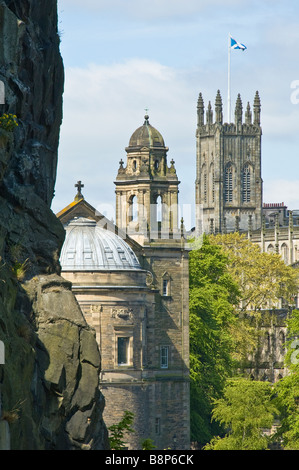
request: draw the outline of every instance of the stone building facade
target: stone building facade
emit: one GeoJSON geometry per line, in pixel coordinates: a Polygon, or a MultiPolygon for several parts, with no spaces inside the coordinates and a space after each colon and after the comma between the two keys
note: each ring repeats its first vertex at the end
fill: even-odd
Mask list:
{"type": "Polygon", "coordinates": [[[286,320],[287,317],[290,312],[287,308],[279,308],[279,309],[264,311],[259,326],[259,333],[256,350],[248,356],[248,360],[246,370],[248,374],[252,379],[265,381],[276,382],[287,374],[287,371],[284,365],[285,351],[285,343],[287,335],[286,320]]]}
{"type": "MultiPolygon", "coordinates": [[[[299,224],[298,211],[288,211],[285,203],[263,203],[261,164],[261,104],[258,92],[256,92],[253,105],[253,116],[248,102],[243,123],[242,99],[239,94],[235,106],[235,123],[223,123],[222,102],[219,90],[215,102],[215,119],[213,119],[213,112],[210,102],[205,113],[203,97],[200,93],[197,104],[197,119],[196,142],[197,146],[195,191],[197,212],[195,234],[208,233],[225,233],[237,231],[244,234],[248,239],[259,246],[262,252],[279,253],[286,264],[298,269],[299,255],[299,224]]],[[[285,306],[282,298],[274,310],[265,310],[262,315],[262,320],[259,326],[260,335],[255,352],[248,357],[247,371],[254,379],[276,381],[287,373],[284,364],[286,329],[286,319],[292,308],[299,308],[298,295],[291,306],[285,306]]]]}
{"type": "Polygon", "coordinates": [[[133,133],[127,151],[128,157],[126,167],[121,160],[116,180],[116,225],[110,222],[93,208],[84,198],[81,192],[82,184],[77,182],[78,193],[74,201],[57,215],[65,227],[66,236],[61,255],[62,276],[71,281],[73,290],[88,323],[94,328],[102,359],[100,383],[100,388],[105,398],[104,420],[107,427],[120,421],[125,410],[133,412],[135,433],[128,435],[127,445],[129,449],[140,449],[142,439],[151,438],[158,449],[190,449],[189,346],[189,287],[188,252],[183,226],[178,227],[176,207],[179,182],[174,167],[174,161],[168,168],[166,156],[167,148],[160,133],[149,124],[149,119],[146,115],[144,124],[133,133]],[[158,215],[158,198],[162,199],[163,210],[158,215]],[[137,212],[133,214],[134,197],[138,200],[137,212]]]}
{"type": "Polygon", "coordinates": [[[258,92],[256,92],[253,105],[253,117],[249,102],[245,112],[245,122],[243,122],[243,107],[240,95],[238,95],[235,108],[235,123],[223,123],[222,99],[218,89],[215,104],[215,119],[213,119],[213,112],[210,101],[205,114],[204,100],[200,92],[197,105],[196,156],[196,178],[195,189],[197,214],[196,219],[196,228],[198,233],[214,231],[221,232],[236,230],[246,230],[250,227],[256,229],[261,227],[262,213],[261,145],[262,130],[260,124],[261,106],[258,92]]]}

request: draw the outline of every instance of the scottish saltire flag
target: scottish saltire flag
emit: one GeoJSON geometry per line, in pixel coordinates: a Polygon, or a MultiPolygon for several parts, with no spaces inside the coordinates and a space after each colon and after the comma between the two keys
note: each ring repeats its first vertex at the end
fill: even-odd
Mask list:
{"type": "Polygon", "coordinates": [[[247,49],[247,47],[243,44],[240,43],[234,39],[230,36],[231,42],[231,48],[234,49],[239,49],[243,50],[243,51],[247,49]]]}

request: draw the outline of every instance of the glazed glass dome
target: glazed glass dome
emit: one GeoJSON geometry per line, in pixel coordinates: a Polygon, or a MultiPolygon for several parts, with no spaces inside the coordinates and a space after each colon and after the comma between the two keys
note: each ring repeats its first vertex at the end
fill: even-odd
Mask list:
{"type": "Polygon", "coordinates": [[[66,235],[60,258],[60,263],[63,271],[92,271],[115,270],[131,270],[142,269],[135,254],[126,242],[120,237],[112,232],[97,225],[96,221],[81,217],[72,219],[65,227],[66,235]]]}

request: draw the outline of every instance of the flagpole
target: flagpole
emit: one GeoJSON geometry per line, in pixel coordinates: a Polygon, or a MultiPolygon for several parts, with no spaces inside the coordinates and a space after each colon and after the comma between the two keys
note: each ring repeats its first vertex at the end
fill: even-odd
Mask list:
{"type": "Polygon", "coordinates": [[[230,87],[231,89],[230,80],[230,72],[231,64],[230,66],[231,58],[231,48],[230,39],[230,35],[229,33],[228,40],[228,104],[227,102],[228,108],[228,123],[230,123],[231,119],[231,108],[230,87]]]}

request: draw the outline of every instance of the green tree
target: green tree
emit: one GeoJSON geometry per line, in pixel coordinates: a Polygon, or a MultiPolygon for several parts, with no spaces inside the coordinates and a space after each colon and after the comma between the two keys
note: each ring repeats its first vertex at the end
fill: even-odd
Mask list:
{"type": "Polygon", "coordinates": [[[212,244],[220,245],[228,256],[230,261],[228,269],[233,278],[238,284],[241,296],[240,309],[244,312],[258,313],[263,309],[271,309],[276,308],[282,298],[286,304],[291,305],[294,303],[294,296],[297,294],[299,285],[298,279],[298,272],[291,267],[285,264],[280,255],[273,253],[262,253],[258,245],[254,244],[244,236],[236,232],[234,233],[211,236],[210,240],[212,244]]]}
{"type": "Polygon", "coordinates": [[[133,433],[135,432],[132,426],[134,419],[134,413],[125,410],[123,417],[119,423],[111,426],[108,428],[109,434],[109,442],[111,450],[123,450],[126,448],[124,439],[125,433],[133,433]]]}
{"type": "Polygon", "coordinates": [[[236,326],[237,316],[236,308],[239,292],[236,284],[227,270],[228,258],[222,251],[220,247],[209,243],[208,237],[204,236],[200,248],[190,252],[189,267],[190,289],[189,293],[190,321],[190,372],[191,384],[190,389],[191,411],[191,439],[203,445],[209,441],[213,435],[218,434],[220,429],[216,422],[211,422],[212,403],[213,399],[221,397],[225,379],[231,375],[234,367],[232,352],[235,346],[234,338],[232,332],[236,326]]]}
{"type": "Polygon", "coordinates": [[[299,310],[294,310],[287,321],[288,338],[287,341],[287,353],[285,359],[285,364],[288,370],[288,374],[277,382],[276,387],[278,406],[280,410],[280,425],[276,437],[280,440],[282,447],[288,450],[299,450],[299,348],[299,310]]]}
{"type": "Polygon", "coordinates": [[[265,433],[265,429],[270,429],[273,423],[274,418],[278,411],[273,398],[273,384],[267,382],[253,381],[243,378],[227,379],[223,398],[216,400],[212,415],[214,419],[227,428],[227,434],[223,437],[216,437],[212,439],[210,443],[204,447],[208,450],[262,450],[267,449],[271,440],[270,436],[265,433]]]}
{"type": "Polygon", "coordinates": [[[149,438],[145,439],[145,440],[141,442],[142,450],[152,450],[156,448],[155,444],[154,446],[154,441],[152,439],[149,438]]]}
{"type": "Polygon", "coordinates": [[[272,311],[280,307],[280,301],[285,306],[292,306],[299,287],[298,276],[298,271],[287,265],[277,253],[262,253],[258,245],[253,243],[244,235],[233,233],[210,236],[210,243],[221,247],[229,258],[228,271],[238,285],[240,291],[239,320],[235,333],[236,345],[235,358],[239,360],[240,369],[247,364],[249,354],[255,351],[257,343],[257,338],[263,334],[261,326],[265,317],[265,310],[269,309],[272,311]]]}

